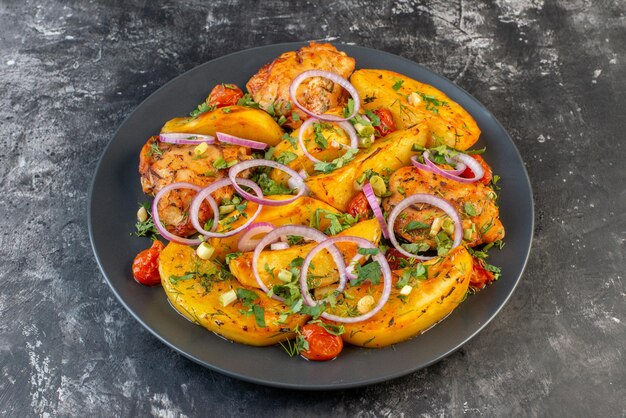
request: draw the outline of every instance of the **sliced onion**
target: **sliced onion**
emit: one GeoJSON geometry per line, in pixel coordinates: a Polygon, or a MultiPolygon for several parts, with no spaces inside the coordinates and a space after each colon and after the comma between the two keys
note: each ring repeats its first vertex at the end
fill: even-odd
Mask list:
{"type": "Polygon", "coordinates": [[[354,117],[359,111],[361,102],[360,97],[356,89],[349,81],[337,74],[328,71],[316,70],[309,70],[303,72],[296,77],[295,77],[290,86],[289,91],[291,101],[301,110],[311,117],[326,121],[346,121],[354,117]],[[298,88],[303,81],[313,77],[320,77],[328,79],[344,88],[352,96],[354,103],[354,109],[352,114],[345,118],[333,115],[319,115],[309,110],[298,102],[297,97],[297,92],[298,88]]]}
{"type": "MultiPolygon", "coordinates": [[[[221,188],[233,185],[229,178],[223,178],[211,184],[200,191],[193,200],[189,210],[191,222],[198,232],[205,236],[212,238],[223,238],[235,235],[249,226],[256,218],[262,209],[262,205],[259,205],[255,213],[247,219],[245,223],[237,228],[226,232],[220,232],[206,231],[199,221],[199,211],[202,201],[210,197],[210,194],[221,188]]],[[[258,196],[263,196],[262,191],[257,184],[250,180],[237,178],[237,183],[251,188],[256,192],[258,196]]],[[[214,230],[218,222],[214,221],[214,230]]],[[[219,220],[219,211],[216,211],[217,215],[219,220]]]]}
{"type": "MultiPolygon", "coordinates": [[[[300,126],[298,134],[298,142],[305,156],[311,161],[315,163],[320,163],[322,161],[313,156],[308,150],[304,143],[304,136],[308,128],[317,122],[320,122],[320,119],[313,118],[308,119],[300,126]]],[[[350,139],[350,143],[349,148],[358,148],[358,137],[355,128],[348,122],[344,121],[336,122],[338,126],[344,130],[348,135],[350,139]]]]}
{"type": "Polygon", "coordinates": [[[453,170],[446,170],[441,168],[431,161],[429,151],[424,151],[423,156],[426,164],[423,164],[418,161],[416,156],[411,157],[412,164],[417,168],[440,175],[448,179],[454,180],[461,183],[473,183],[481,179],[484,175],[484,170],[480,164],[475,159],[468,155],[461,153],[452,157],[446,157],[446,160],[451,163],[457,163],[457,167],[453,170]],[[473,173],[475,177],[469,178],[460,177],[460,175],[468,166],[473,173]]]}
{"type": "Polygon", "coordinates": [[[244,252],[252,251],[258,244],[261,240],[261,238],[254,239],[255,236],[262,234],[266,234],[272,231],[275,227],[274,225],[268,222],[260,222],[249,225],[239,238],[237,245],[239,251],[244,252]]]}
{"type": "Polygon", "coordinates": [[[212,136],[199,134],[189,133],[162,133],[158,136],[160,141],[166,143],[181,145],[197,145],[201,143],[213,144],[215,142],[215,138],[212,136]]]}
{"type": "MultiPolygon", "coordinates": [[[[265,285],[261,279],[258,268],[259,257],[264,248],[271,243],[283,236],[300,236],[306,239],[311,239],[317,242],[322,242],[328,238],[325,234],[313,228],[304,226],[294,225],[285,225],[277,228],[265,235],[256,247],[253,254],[252,265],[253,273],[258,285],[264,292],[269,293],[270,289],[265,285]]],[[[339,266],[343,265],[340,271],[340,276],[345,268],[341,254],[337,248],[333,246],[328,249],[331,255],[339,266]]],[[[279,301],[283,301],[284,299],[272,294],[272,298],[279,301]]],[[[345,273],[344,278],[345,281],[345,273]]]]}
{"type": "Polygon", "coordinates": [[[389,239],[389,235],[386,221],[385,221],[383,213],[379,204],[378,199],[374,192],[370,183],[369,182],[363,187],[363,191],[368,202],[373,212],[381,227],[384,238],[389,239]]]}
{"type": "Polygon", "coordinates": [[[274,161],[258,159],[240,162],[231,167],[228,174],[233,186],[244,199],[251,201],[260,205],[275,206],[281,206],[293,202],[308,192],[308,190],[302,178],[297,172],[287,166],[274,161]],[[264,198],[262,192],[256,196],[242,189],[237,182],[237,175],[242,171],[260,166],[264,166],[278,169],[287,173],[295,180],[298,187],[298,193],[291,198],[280,200],[273,200],[264,198]]]}
{"type": "MultiPolygon", "coordinates": [[[[176,182],[168,185],[162,188],[155,197],[152,204],[152,215],[153,221],[160,234],[167,240],[181,244],[190,245],[199,245],[202,241],[199,239],[191,239],[178,236],[170,232],[162,225],[158,211],[158,204],[162,197],[171,191],[177,189],[190,189],[199,192],[201,188],[193,184],[185,182],[176,182]]],[[[215,205],[215,210],[217,210],[217,205],[215,205]]]]}
{"type": "Polygon", "coordinates": [[[453,244],[451,249],[456,247],[461,244],[463,233],[461,220],[455,208],[447,201],[434,195],[426,194],[413,194],[400,201],[392,210],[388,217],[388,228],[389,238],[392,244],[399,252],[408,257],[415,258],[424,261],[435,258],[431,256],[420,256],[409,252],[402,248],[395,236],[394,225],[397,218],[404,210],[410,206],[417,204],[428,204],[437,207],[446,213],[452,220],[454,224],[454,237],[453,244]]]}
{"type": "MultiPolygon", "coordinates": [[[[359,248],[377,248],[375,244],[361,237],[349,236],[336,236],[328,239],[319,244],[312,249],[304,260],[302,264],[300,276],[300,287],[304,301],[308,306],[315,306],[320,302],[314,300],[310,295],[306,278],[309,265],[316,254],[320,251],[326,248],[331,249],[337,242],[347,242],[356,243],[359,248]]],[[[355,317],[343,317],[323,312],[320,317],[336,322],[351,323],[361,322],[369,319],[382,309],[389,298],[391,292],[392,282],[392,275],[391,270],[387,261],[382,253],[379,252],[371,257],[380,264],[382,275],[383,273],[383,291],[375,307],[365,314],[355,317]]],[[[345,281],[345,276],[340,269],[340,281],[336,290],[342,292],[346,283],[341,280],[342,276],[345,281]]]]}
{"type": "Polygon", "coordinates": [[[220,142],[229,144],[242,146],[260,150],[266,149],[268,145],[264,143],[252,140],[242,138],[238,137],[228,134],[220,132],[216,133],[217,138],[220,142]]]}
{"type": "Polygon", "coordinates": [[[270,249],[273,250],[284,250],[290,248],[290,245],[286,242],[275,242],[270,245],[270,249]]]}

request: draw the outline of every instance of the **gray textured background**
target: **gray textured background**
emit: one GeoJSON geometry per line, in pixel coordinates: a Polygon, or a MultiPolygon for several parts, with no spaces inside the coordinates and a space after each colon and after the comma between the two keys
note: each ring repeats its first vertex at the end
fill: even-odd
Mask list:
{"type": "Polygon", "coordinates": [[[365,1],[336,1],[325,7],[302,1],[153,2],[0,1],[0,267],[0,416],[179,416],[212,415],[303,416],[331,413],[335,416],[626,416],[626,290],[624,285],[626,228],[626,173],[623,140],[626,129],[626,4],[623,0],[365,1]],[[505,126],[521,151],[534,187],[537,212],[535,241],[527,272],[511,301],[480,335],[444,361],[407,377],[376,386],[333,393],[303,393],[266,388],[233,380],[202,368],[176,354],[142,329],[113,297],[96,266],[86,234],[87,190],[99,156],[118,125],[143,99],[172,77],[220,55],[254,46],[306,39],[334,40],[378,48],[410,58],[453,80],[481,100],[505,126]]]}

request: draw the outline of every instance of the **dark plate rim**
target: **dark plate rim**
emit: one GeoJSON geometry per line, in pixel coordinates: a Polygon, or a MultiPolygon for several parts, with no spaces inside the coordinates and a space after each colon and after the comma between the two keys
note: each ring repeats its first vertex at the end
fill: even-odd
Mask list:
{"type": "MultiPolygon", "coordinates": [[[[90,242],[93,253],[101,273],[107,284],[123,307],[147,330],[167,346],[196,363],[230,377],[252,383],[279,388],[299,390],[336,390],[360,387],[396,379],[432,365],[452,354],[479,334],[499,313],[508,302],[515,291],[526,269],[533,243],[535,224],[535,206],[533,189],[525,164],[522,164],[524,179],[530,192],[531,222],[528,240],[528,246],[521,269],[509,293],[489,318],[471,334],[452,348],[428,362],[394,373],[373,378],[343,383],[323,384],[292,384],[252,377],[215,366],[189,354],[163,337],[155,330],[143,321],[141,317],[133,311],[117,291],[106,274],[97,251],[93,233],[92,220],[93,193],[97,177],[101,170],[104,156],[108,152],[119,132],[145,102],[151,100],[170,84],[182,78],[199,67],[209,65],[215,61],[227,57],[250,53],[272,46],[287,47],[299,47],[309,41],[298,41],[264,45],[241,50],[217,57],[194,67],[175,77],[164,84],[139,103],[117,128],[101,154],[92,178],[88,193],[87,223],[90,242]]],[[[424,66],[402,56],[373,48],[339,42],[332,43],[339,48],[344,47],[357,47],[373,53],[387,55],[395,59],[399,58],[411,65],[420,67],[425,71],[458,89],[468,96],[505,132],[513,147],[516,157],[523,162],[521,155],[515,143],[497,118],[477,99],[470,93],[447,78],[435,72],[424,66]]]]}

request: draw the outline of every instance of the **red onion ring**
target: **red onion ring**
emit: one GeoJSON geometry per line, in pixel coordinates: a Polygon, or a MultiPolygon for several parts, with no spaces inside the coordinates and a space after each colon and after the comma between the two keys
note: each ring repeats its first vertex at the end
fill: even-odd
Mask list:
{"type": "Polygon", "coordinates": [[[243,146],[248,148],[261,150],[266,149],[268,145],[264,143],[252,140],[242,138],[238,137],[228,134],[220,132],[216,133],[217,138],[220,142],[235,145],[243,146]]]}
{"type": "MultiPolygon", "coordinates": [[[[304,301],[308,306],[316,306],[318,302],[314,300],[310,295],[306,278],[309,266],[313,258],[318,252],[339,242],[349,242],[356,243],[359,248],[377,248],[375,244],[363,238],[352,236],[336,236],[327,239],[314,247],[304,260],[301,268],[300,279],[300,287],[304,301]]],[[[387,261],[382,253],[379,252],[371,257],[380,264],[382,275],[383,273],[383,291],[377,305],[371,310],[365,314],[355,317],[343,317],[323,312],[320,317],[336,322],[351,323],[361,322],[369,319],[382,309],[389,298],[391,292],[392,282],[392,273],[387,261]]],[[[345,279],[345,275],[342,276],[340,271],[340,280],[337,291],[343,291],[342,283],[341,278],[345,279]]]]}
{"type": "MultiPolygon", "coordinates": [[[[199,192],[201,188],[193,184],[185,182],[176,182],[168,185],[162,188],[156,195],[152,204],[152,215],[153,221],[160,234],[166,239],[173,242],[186,245],[199,245],[202,241],[199,239],[190,239],[177,236],[170,232],[162,225],[158,211],[158,203],[164,195],[173,190],[178,189],[190,189],[199,192]]],[[[217,206],[213,200],[216,210],[217,206]]]]}
{"type": "Polygon", "coordinates": [[[159,135],[159,139],[161,142],[179,145],[197,145],[201,143],[213,144],[215,142],[215,138],[212,136],[199,134],[189,133],[162,133],[159,135]]]}
{"type": "Polygon", "coordinates": [[[346,121],[354,117],[359,111],[361,102],[360,97],[355,87],[346,79],[337,74],[328,71],[316,70],[309,70],[303,72],[296,77],[295,77],[290,86],[289,91],[291,101],[301,110],[311,117],[326,121],[338,122],[339,121],[346,121]],[[309,110],[298,102],[296,93],[298,88],[303,81],[312,77],[320,77],[328,79],[344,88],[352,96],[354,103],[354,109],[352,114],[345,118],[333,115],[319,115],[309,110]]]}
{"type": "Polygon", "coordinates": [[[466,154],[460,153],[458,155],[451,157],[445,159],[449,162],[456,162],[458,167],[454,170],[446,170],[441,168],[429,159],[430,154],[426,150],[423,154],[426,164],[423,164],[418,161],[416,156],[411,157],[411,161],[414,166],[420,169],[440,175],[448,179],[454,180],[461,183],[473,183],[481,179],[484,175],[484,170],[480,164],[472,157],[466,154]],[[460,175],[468,166],[473,173],[475,177],[469,178],[460,177],[460,175]]]}
{"type": "MultiPolygon", "coordinates": [[[[249,226],[259,214],[263,205],[259,205],[256,211],[244,224],[233,230],[225,232],[214,232],[205,230],[199,221],[199,211],[202,201],[209,198],[210,194],[221,188],[233,185],[229,178],[223,178],[211,184],[200,191],[193,200],[189,209],[190,217],[192,224],[198,232],[205,236],[212,238],[223,238],[235,235],[249,226]]],[[[251,188],[260,196],[264,195],[258,185],[251,180],[243,179],[235,179],[238,183],[251,188]]],[[[219,210],[214,213],[214,220],[213,229],[216,228],[218,222],[215,221],[215,213],[217,213],[217,219],[219,219],[219,210]]]]}
{"type": "Polygon", "coordinates": [[[244,199],[251,201],[260,205],[275,206],[280,206],[288,204],[296,200],[305,194],[308,190],[302,178],[297,172],[287,166],[274,161],[259,159],[255,159],[237,163],[230,168],[228,173],[230,181],[233,183],[233,186],[244,199]],[[263,197],[262,192],[257,196],[252,195],[241,188],[237,183],[237,174],[245,170],[260,166],[264,166],[278,169],[287,173],[299,183],[298,192],[294,197],[282,200],[271,200],[263,197]]]}
{"type": "MultiPolygon", "coordinates": [[[[260,277],[258,266],[259,258],[262,251],[266,246],[283,236],[292,235],[311,239],[317,242],[322,242],[328,238],[325,234],[313,228],[304,226],[294,225],[285,225],[277,228],[265,235],[256,247],[253,254],[252,263],[253,274],[259,286],[264,292],[269,293],[270,289],[264,284],[260,277]]],[[[339,261],[338,266],[343,265],[343,259],[338,249],[334,246],[328,249],[335,262],[339,261]]],[[[281,302],[285,299],[272,294],[272,298],[281,302]]],[[[345,269],[345,265],[339,269],[340,273],[345,269]]]]}
{"type": "Polygon", "coordinates": [[[374,192],[370,183],[369,182],[363,187],[363,191],[368,202],[373,212],[381,227],[384,238],[389,239],[389,235],[387,229],[387,224],[384,218],[384,216],[379,204],[376,196],[374,192]]]}
{"type": "Polygon", "coordinates": [[[254,223],[248,226],[239,238],[237,245],[239,251],[244,252],[248,252],[253,250],[257,246],[261,239],[253,239],[254,236],[261,234],[266,234],[272,231],[275,227],[274,225],[268,222],[257,222],[259,223],[254,223]]]}
{"type": "MultiPolygon", "coordinates": [[[[320,119],[313,117],[303,122],[299,129],[298,136],[298,142],[305,156],[311,161],[315,163],[323,162],[312,155],[308,150],[304,143],[304,135],[307,129],[316,122],[320,122],[320,119]]],[[[349,148],[358,148],[358,137],[355,128],[349,122],[343,121],[334,122],[347,133],[350,139],[350,143],[349,148]]]]}
{"type": "Polygon", "coordinates": [[[413,194],[400,201],[392,210],[388,217],[388,226],[389,238],[392,244],[399,252],[408,257],[415,258],[422,261],[430,260],[436,257],[429,256],[420,256],[409,252],[402,248],[396,238],[394,228],[395,222],[400,213],[410,206],[420,203],[428,204],[437,207],[446,213],[452,220],[454,224],[454,237],[453,244],[451,249],[456,247],[461,244],[463,233],[461,220],[455,208],[447,201],[434,195],[426,194],[413,194]]]}

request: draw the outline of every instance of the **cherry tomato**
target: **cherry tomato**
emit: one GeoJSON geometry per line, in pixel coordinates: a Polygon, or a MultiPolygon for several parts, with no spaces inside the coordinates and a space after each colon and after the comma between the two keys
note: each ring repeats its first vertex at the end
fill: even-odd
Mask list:
{"type": "Polygon", "coordinates": [[[347,213],[354,217],[358,216],[363,217],[369,217],[371,211],[366,197],[364,192],[359,192],[348,204],[347,213]]]}
{"type": "MultiPolygon", "coordinates": [[[[476,161],[480,163],[484,171],[484,175],[481,180],[478,180],[483,184],[487,185],[491,182],[493,174],[490,166],[486,162],[480,155],[471,155],[476,161]]],[[[470,178],[474,176],[474,174],[468,166],[462,174],[461,172],[461,177],[470,178]]]]}
{"type": "Polygon", "coordinates": [[[236,105],[239,99],[240,99],[244,96],[243,92],[240,88],[233,84],[219,84],[214,87],[209,96],[208,101],[209,106],[215,106],[218,108],[229,106],[236,105]]]}
{"type": "Polygon", "coordinates": [[[154,240],[152,246],[148,249],[141,251],[134,259],[132,267],[133,274],[136,280],[141,284],[150,286],[160,284],[161,280],[158,270],[158,259],[161,251],[163,250],[164,246],[160,241],[154,240]]]}
{"type": "Polygon", "coordinates": [[[343,348],[343,341],[341,337],[331,334],[318,324],[308,324],[302,327],[301,333],[309,345],[309,349],[305,351],[301,351],[301,355],[310,360],[321,361],[331,360],[339,355],[343,348]]]}
{"type": "Polygon", "coordinates": [[[392,116],[391,112],[387,109],[383,108],[380,108],[373,111],[373,113],[379,117],[380,121],[380,126],[374,127],[378,134],[378,136],[383,137],[392,132],[396,131],[397,129],[392,116]]]}
{"type": "Polygon", "coordinates": [[[385,256],[391,269],[396,270],[401,269],[404,264],[402,264],[402,260],[411,260],[407,256],[403,254],[394,248],[390,248],[386,250],[385,256]]]}
{"type": "Polygon", "coordinates": [[[494,278],[493,273],[485,269],[482,260],[476,257],[473,257],[473,269],[472,274],[470,278],[470,287],[477,289],[481,289],[492,282],[493,282],[494,278]]]}

